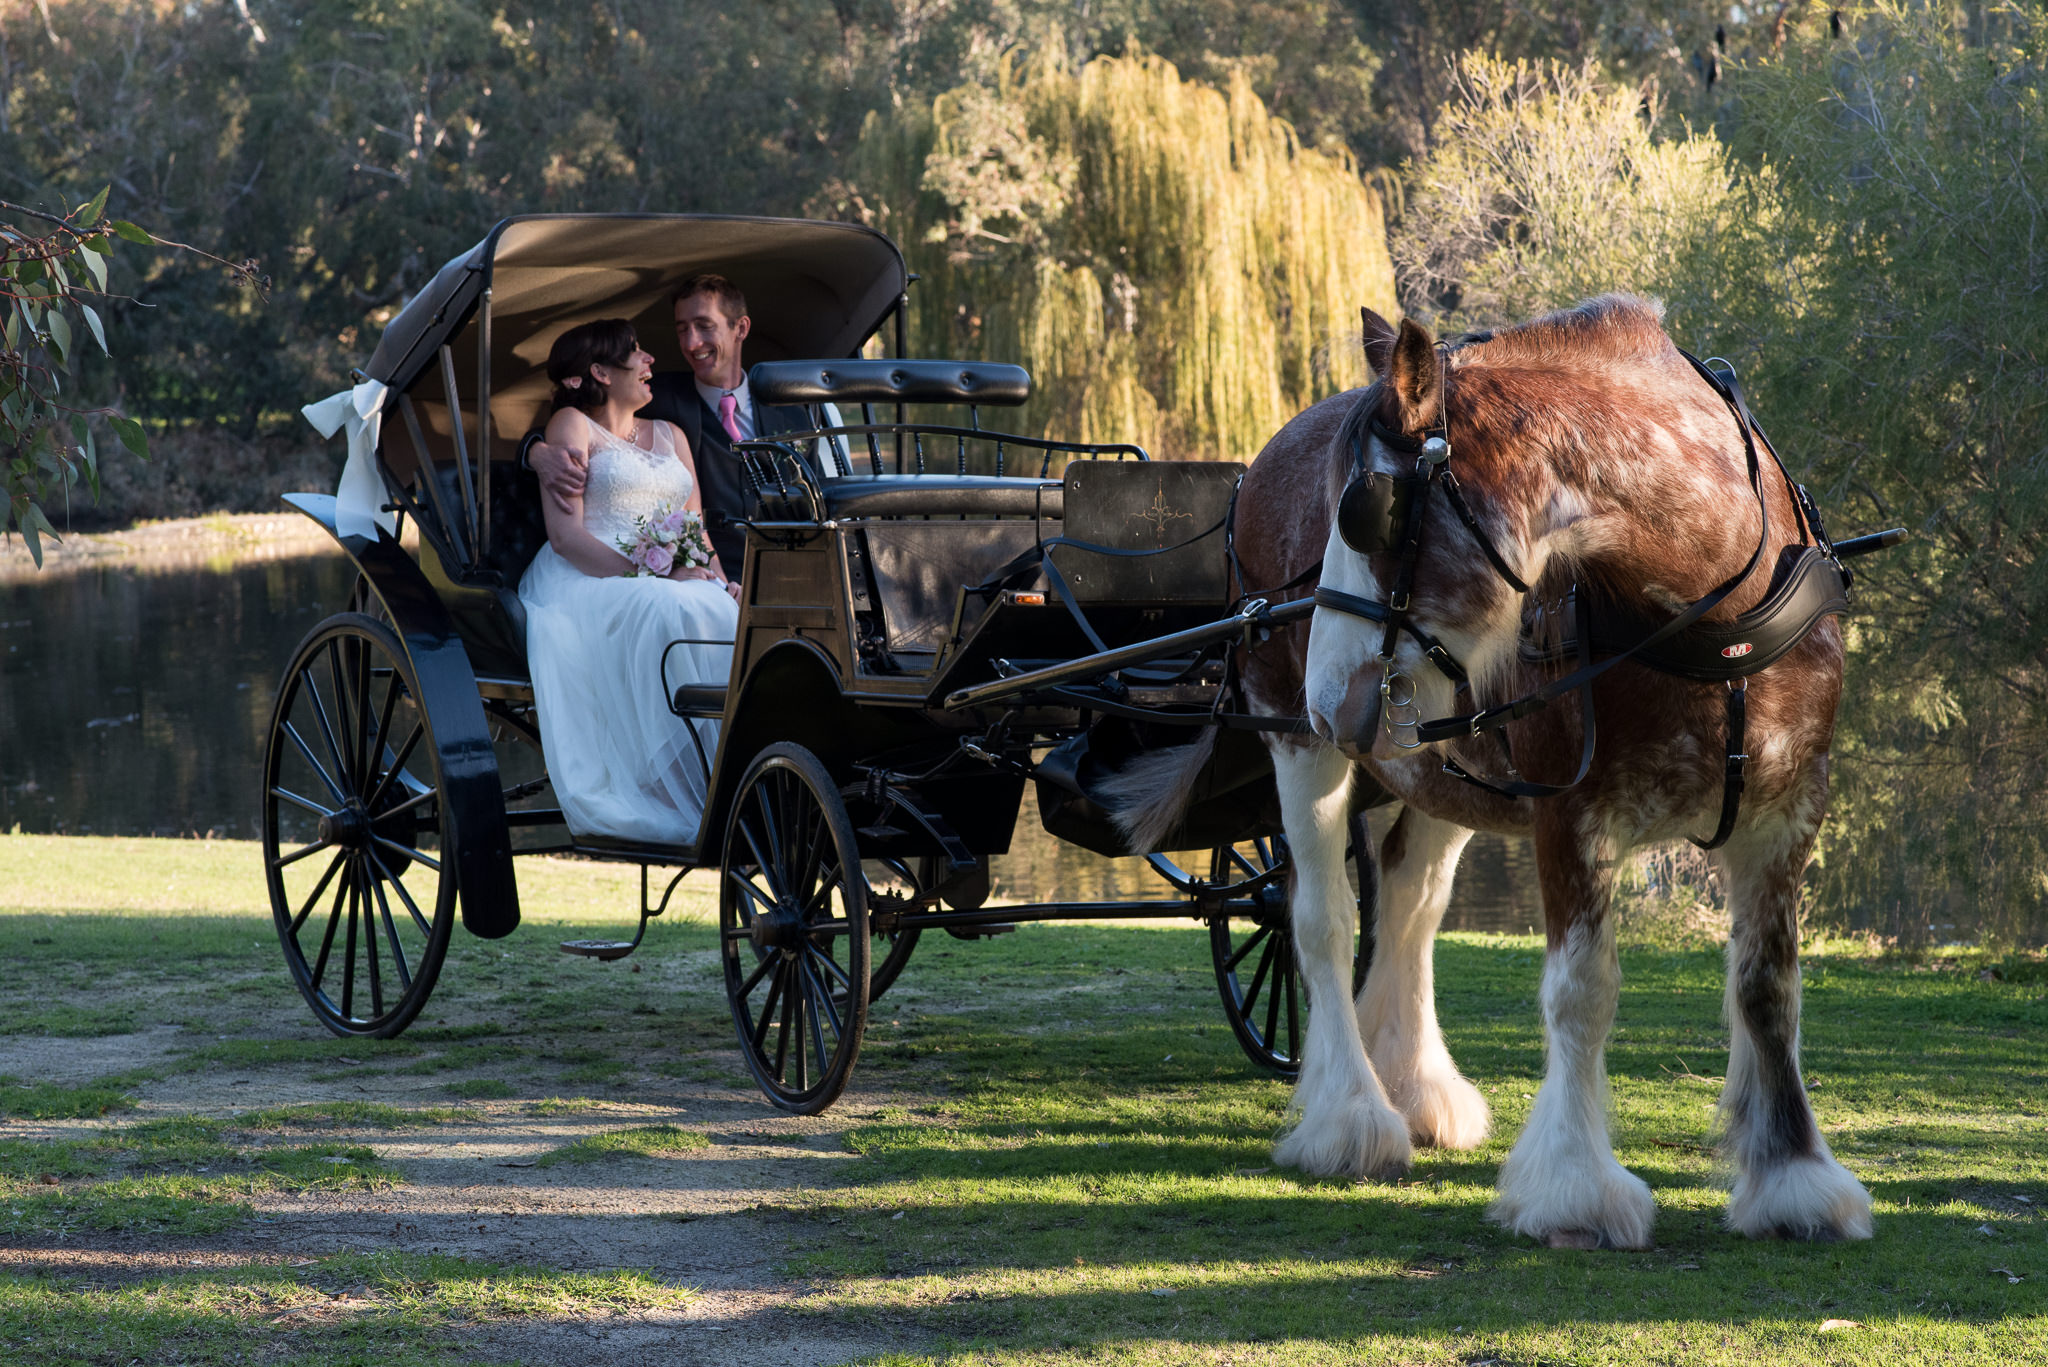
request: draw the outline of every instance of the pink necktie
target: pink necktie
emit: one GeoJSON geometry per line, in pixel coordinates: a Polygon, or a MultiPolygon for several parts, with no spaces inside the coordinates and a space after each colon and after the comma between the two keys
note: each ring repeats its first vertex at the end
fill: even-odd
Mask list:
{"type": "Polygon", "coordinates": [[[735,394],[729,392],[721,395],[718,402],[718,413],[722,425],[732,441],[736,443],[743,439],[737,420],[737,400],[735,394]]]}

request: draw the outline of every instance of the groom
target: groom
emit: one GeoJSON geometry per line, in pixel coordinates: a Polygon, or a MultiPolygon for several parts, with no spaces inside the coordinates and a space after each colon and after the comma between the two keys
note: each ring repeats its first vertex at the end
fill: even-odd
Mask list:
{"type": "MultiPolygon", "coordinates": [[[[653,398],[638,416],[667,420],[683,431],[693,455],[704,510],[742,519],[751,510],[745,480],[733,443],[810,428],[810,419],[803,407],[755,405],[741,361],[742,345],[751,329],[745,298],[734,284],[719,274],[700,273],[684,279],[670,295],[676,337],[692,374],[665,372],[652,376],[653,398]]],[[[548,495],[560,503],[581,496],[587,476],[587,456],[532,440],[526,457],[548,495]]],[[[744,558],[744,533],[728,524],[709,531],[710,541],[727,573],[736,576],[727,589],[737,599],[744,558]]]]}

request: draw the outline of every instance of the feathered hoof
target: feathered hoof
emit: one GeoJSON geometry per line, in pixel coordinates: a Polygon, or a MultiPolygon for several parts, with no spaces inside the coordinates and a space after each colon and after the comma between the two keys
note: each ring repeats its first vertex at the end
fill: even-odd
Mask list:
{"type": "Polygon", "coordinates": [[[1730,1228],[1751,1238],[1774,1238],[1813,1241],[1868,1239],[1873,1234],[1871,1198],[1858,1180],[1829,1155],[1803,1158],[1738,1175],[1728,1204],[1727,1221],[1730,1228]]]}
{"type": "Polygon", "coordinates": [[[1306,1114],[1274,1145],[1274,1162],[1315,1175],[1389,1179],[1407,1171],[1413,1158],[1406,1117],[1373,1098],[1357,1096],[1306,1114]]]}
{"type": "Polygon", "coordinates": [[[1646,1183],[1608,1156],[1595,1162],[1565,1163],[1546,1170],[1532,1170],[1512,1153],[1499,1181],[1499,1197],[1488,1212],[1490,1218],[1509,1229],[1551,1247],[1578,1249],[1642,1249],[1650,1246],[1656,1203],[1646,1183]]]}
{"type": "Polygon", "coordinates": [[[1466,1151],[1477,1147],[1489,1136],[1491,1123],[1490,1109],[1478,1089],[1445,1060],[1442,1068],[1412,1080],[1395,1098],[1395,1105],[1407,1118],[1411,1140],[1415,1145],[1466,1151]]]}

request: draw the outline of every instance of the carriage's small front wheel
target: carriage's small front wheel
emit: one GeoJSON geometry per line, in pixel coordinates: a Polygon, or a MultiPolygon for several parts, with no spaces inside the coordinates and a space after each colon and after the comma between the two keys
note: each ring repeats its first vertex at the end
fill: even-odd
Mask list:
{"type": "Polygon", "coordinates": [[[851,821],[829,772],[811,751],[791,742],[766,747],[749,766],[732,805],[723,841],[720,898],[721,952],[728,998],[743,1054],[762,1091],[780,1108],[801,1115],[825,1110],[844,1090],[858,1054],[868,1013],[870,948],[867,893],[851,821]]]}
{"type": "Polygon", "coordinates": [[[291,977],[322,1025],[338,1035],[389,1038],[402,1032],[421,1011],[437,979],[454,921],[457,893],[437,749],[419,701],[419,685],[402,645],[388,626],[366,614],[343,613],[324,621],[302,642],[284,675],[273,712],[265,759],[262,823],[266,877],[273,914],[291,977]]]}
{"type": "MultiPolygon", "coordinates": [[[[1246,1057],[1290,1080],[1298,1074],[1308,1004],[1297,964],[1288,898],[1290,852],[1284,837],[1275,836],[1218,847],[1212,854],[1209,889],[1224,901],[1224,911],[1209,918],[1213,964],[1227,1019],[1246,1057]]],[[[1350,856],[1358,878],[1359,947],[1354,959],[1353,994],[1361,988],[1371,960],[1377,897],[1377,868],[1363,816],[1352,818],[1350,856]]]]}

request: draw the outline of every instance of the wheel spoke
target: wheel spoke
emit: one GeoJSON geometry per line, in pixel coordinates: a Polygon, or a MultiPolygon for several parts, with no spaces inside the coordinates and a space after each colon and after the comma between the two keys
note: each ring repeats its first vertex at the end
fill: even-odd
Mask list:
{"type": "Polygon", "coordinates": [[[778,1046],[778,1075],[782,1075],[780,1057],[784,1049],[793,1044],[795,1087],[799,1092],[809,1089],[809,1053],[805,1041],[808,1010],[808,1003],[801,977],[801,960],[790,960],[791,985],[786,994],[788,1013],[783,1037],[778,1046]]]}
{"type": "Polygon", "coordinates": [[[1225,961],[1225,969],[1234,972],[1241,961],[1271,933],[1271,927],[1261,926],[1225,961]]]}
{"type": "Polygon", "coordinates": [[[364,936],[364,944],[372,1004],[372,1019],[382,1018],[384,1011],[376,919],[373,913],[370,891],[376,882],[363,860],[364,889],[360,895],[364,936]]]}
{"type": "Polygon", "coordinates": [[[431,938],[433,933],[431,924],[423,915],[400,878],[387,867],[377,856],[374,851],[367,851],[370,859],[384,879],[390,882],[422,934],[431,938]]]}
{"type": "MultiPolygon", "coordinates": [[[[291,721],[284,721],[282,729],[311,766],[339,805],[346,805],[347,797],[340,786],[317,757],[291,721]]],[[[307,691],[312,691],[308,682],[307,691]]]]}
{"type": "MultiPolygon", "coordinates": [[[[772,908],[775,903],[787,900],[781,881],[779,868],[762,853],[759,841],[751,823],[742,818],[737,823],[742,836],[754,858],[756,866],[767,883],[772,900],[768,905],[772,908]]],[[[755,796],[757,810],[762,808],[757,789],[755,796]]]]}
{"type": "Polygon", "coordinates": [[[824,908],[831,894],[841,883],[843,871],[836,863],[827,875],[820,883],[803,908],[802,915],[807,922],[812,915],[824,908]]]}
{"type": "MultiPolygon", "coordinates": [[[[776,905],[772,898],[754,886],[753,882],[741,872],[729,869],[727,876],[754,901],[758,902],[765,911],[773,911],[776,905]]],[[[744,939],[749,932],[742,928],[732,934],[744,939]]],[[[752,921],[752,912],[742,904],[748,923],[752,921]]]]}
{"type": "Polygon", "coordinates": [[[821,1015],[825,1012],[833,1012],[832,1025],[835,1042],[843,1035],[837,1016],[825,994],[809,971],[807,965],[803,965],[804,986],[809,1020],[809,1040],[818,1064],[818,1076],[822,1079],[830,1072],[830,1055],[826,1048],[821,1015]]]}
{"type": "Polygon", "coordinates": [[[749,996],[760,981],[778,962],[777,957],[771,955],[760,960],[752,973],[744,981],[738,991],[737,996],[743,1000],[749,996]]]}
{"type": "Polygon", "coordinates": [[[1259,959],[1250,988],[1243,994],[1243,1011],[1248,1019],[1265,982],[1266,976],[1273,962],[1273,945],[1270,939],[1259,959]]]}
{"type": "Polygon", "coordinates": [[[765,1049],[765,1043],[781,994],[785,975],[779,971],[782,961],[779,955],[773,955],[766,961],[777,968],[770,982],[762,1012],[755,1024],[752,1037],[754,1050],[759,1053],[765,1049]]]}
{"type": "Polygon", "coordinates": [[[321,850],[332,847],[332,840],[323,838],[279,857],[272,861],[272,867],[280,869],[321,850]]]}
{"type": "Polygon", "coordinates": [[[346,851],[337,851],[327,868],[290,923],[291,934],[295,937],[329,883],[347,857],[346,851]]]}
{"type": "Polygon", "coordinates": [[[387,688],[372,746],[365,754],[381,759],[388,741],[389,727],[400,690],[398,676],[395,670],[386,676],[387,688]]]}
{"type": "MultiPolygon", "coordinates": [[[[354,878],[348,884],[348,904],[341,1014],[344,1018],[353,1019],[353,997],[355,973],[355,957],[357,934],[358,904],[360,893],[360,878],[354,878]]],[[[352,872],[357,861],[351,858],[352,872]]]]}
{"type": "Polygon", "coordinates": [[[373,829],[371,839],[406,858],[417,862],[435,872],[441,872],[440,862],[411,846],[404,845],[378,834],[373,829]]]}
{"type": "Polygon", "coordinates": [[[822,983],[811,967],[808,959],[799,959],[805,990],[812,1006],[812,1036],[817,1046],[821,1074],[829,1068],[829,1057],[824,1050],[819,1017],[824,1016],[832,1031],[835,1041],[843,1037],[844,1029],[839,1015],[822,983]]]}
{"type": "MultiPolygon", "coordinates": [[[[1288,962],[1274,962],[1274,979],[1269,988],[1266,1001],[1266,1027],[1264,1036],[1269,1050],[1275,1041],[1284,980],[1289,966],[1288,962]]],[[[1279,937],[1275,937],[1273,943],[1277,949],[1285,950],[1289,948],[1279,937]]],[[[1266,967],[1262,962],[1261,971],[1262,976],[1266,967]]],[[[1278,955],[1268,956],[1277,960],[1278,955]]]]}
{"type": "Polygon", "coordinates": [[[396,775],[404,771],[405,764],[424,733],[423,723],[415,722],[406,742],[364,800],[365,809],[374,810],[396,775]]]}
{"type": "MultiPolygon", "coordinates": [[[[348,888],[348,881],[345,876],[336,886],[335,897],[317,958],[309,977],[310,985],[317,990],[322,982],[341,915],[342,904],[348,888]]],[[[348,861],[345,853],[343,859],[348,861]]]]}
{"type": "Polygon", "coordinates": [[[315,675],[309,668],[304,675],[305,691],[310,700],[327,748],[344,780],[354,787],[355,777],[347,760],[343,755],[332,723],[318,687],[315,675]]]}
{"type": "Polygon", "coordinates": [[[815,945],[807,942],[805,947],[806,951],[815,961],[828,970],[845,987],[850,990],[852,986],[852,979],[847,970],[840,965],[826,952],[815,945]]]}
{"type": "MultiPolygon", "coordinates": [[[[763,833],[768,843],[772,862],[763,861],[764,872],[772,867],[777,875],[784,873],[789,867],[786,861],[785,833],[780,829],[784,803],[771,802],[767,790],[769,784],[765,782],[755,791],[755,802],[763,817],[763,833]]],[[[782,788],[780,772],[768,776],[778,789],[782,788]]],[[[775,888],[779,900],[786,897],[785,889],[775,888]]]]}
{"type": "Polygon", "coordinates": [[[1297,992],[1298,988],[1298,972],[1287,972],[1283,978],[1288,1016],[1288,1047],[1287,1054],[1289,1058],[1300,1058],[1299,1045],[1301,1035],[1301,1024],[1297,992]]]}
{"type": "Polygon", "coordinates": [[[394,961],[394,966],[398,974],[402,994],[411,991],[412,979],[403,948],[380,880],[373,876],[370,882],[384,927],[386,942],[394,961]]]}
{"type": "Polygon", "coordinates": [[[306,798],[281,787],[273,786],[270,790],[270,795],[285,800],[317,815],[325,817],[334,815],[333,810],[324,807],[306,798]]]}
{"type": "MultiPolygon", "coordinates": [[[[779,1081],[786,1077],[788,1048],[792,1032],[791,1025],[794,1006],[798,996],[793,974],[789,970],[789,961],[783,959],[783,965],[777,976],[777,981],[782,989],[782,1008],[773,1073],[779,1081]]],[[[800,1048],[798,1054],[800,1071],[802,1052],[800,1048]]]]}
{"type": "Polygon", "coordinates": [[[376,814],[377,821],[385,821],[392,817],[413,809],[437,796],[437,789],[427,788],[404,801],[384,809],[376,814]]]}

